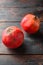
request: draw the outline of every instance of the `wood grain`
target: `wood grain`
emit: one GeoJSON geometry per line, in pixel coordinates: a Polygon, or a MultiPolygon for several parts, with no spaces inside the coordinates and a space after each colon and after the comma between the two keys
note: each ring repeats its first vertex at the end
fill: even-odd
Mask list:
{"type": "Polygon", "coordinates": [[[0,55],[0,64],[3,65],[43,65],[43,55],[0,55]]]}
{"type": "Polygon", "coordinates": [[[41,10],[43,15],[43,3],[42,5],[43,1],[41,0],[42,1],[38,0],[39,1],[35,0],[17,0],[19,1],[15,0],[0,0],[0,21],[21,21],[21,20],[25,15],[29,13],[33,13],[34,15],[34,11],[37,15],[38,13],[37,17],[39,15],[40,20],[41,19],[42,22],[43,20],[42,19],[42,15],[41,18],[40,17],[40,14],[39,14],[38,14],[41,10]]]}
{"type": "Polygon", "coordinates": [[[42,1],[37,0],[39,1],[35,0],[36,1],[32,0],[33,1],[29,0],[25,1],[27,0],[17,0],[19,1],[15,0],[2,0],[4,1],[0,0],[0,6],[1,4],[0,9],[0,54],[43,54],[43,31],[42,26],[43,28],[43,23],[41,23],[41,25],[40,32],[39,32],[32,36],[30,36],[26,33],[23,31],[25,36],[24,42],[22,46],[20,48],[19,47],[17,51],[17,49],[15,50],[11,50],[5,47],[2,43],[2,33],[5,28],[9,26],[14,25],[19,26],[17,27],[21,28],[20,23],[22,19],[26,14],[31,13],[36,15],[41,19],[39,20],[43,21],[43,14],[42,16],[43,12],[43,6],[42,8],[43,5],[41,5],[42,3],[42,1]],[[29,3],[29,4],[28,5],[28,3],[29,3]],[[39,4],[40,4],[40,5],[39,6],[39,4]],[[36,51],[36,49],[37,49],[37,50],[36,51]]]}
{"type": "Polygon", "coordinates": [[[43,23],[41,23],[41,25],[40,32],[37,33],[33,36],[31,36],[27,35],[23,30],[25,37],[24,42],[22,46],[19,48],[17,49],[19,50],[11,50],[5,47],[2,43],[2,33],[5,28],[9,26],[14,25],[19,26],[17,27],[21,28],[20,23],[22,19],[26,14],[31,13],[35,14],[36,15],[40,18],[41,21],[43,21],[43,14],[42,16],[43,12],[43,6],[42,8],[43,5],[41,5],[43,1],[38,1],[40,0],[36,1],[38,0],[33,1],[35,0],[30,1],[32,0],[26,0],[28,1],[24,0],[17,0],[19,1],[15,0],[2,0],[4,1],[0,0],[0,54],[43,54],[43,31],[42,26],[43,28],[43,23]],[[28,3],[29,3],[29,4],[28,5],[28,3]],[[39,4],[40,4],[40,5],[39,6],[39,4]],[[37,49],[37,50],[36,51],[36,49],[37,49]]]}
{"type": "Polygon", "coordinates": [[[24,16],[30,13],[37,15],[40,19],[42,22],[43,20],[43,9],[42,11],[43,7],[41,8],[37,7],[31,8],[33,7],[29,8],[0,8],[0,22],[5,21],[21,21],[24,16]],[[38,10],[38,8],[39,8],[39,9],[38,10]]]}
{"type": "Polygon", "coordinates": [[[29,13],[30,13],[34,12],[35,8],[34,9],[32,8],[0,8],[0,21],[4,21],[2,20],[9,21],[21,21],[21,20],[23,17],[25,15],[29,13]]]}
{"type": "Polygon", "coordinates": [[[35,54],[43,54],[43,0],[0,0],[0,65],[43,65],[43,55],[33,55],[35,54]],[[17,49],[13,50],[15,49],[9,49],[3,45],[2,40],[2,33],[5,28],[9,26],[13,26],[11,25],[15,25],[19,27],[20,28],[21,28],[21,29],[24,33],[25,36],[23,45],[17,49]],[[22,28],[20,26],[20,22],[25,15],[29,13],[31,13],[36,15],[40,18],[41,24],[40,31],[39,31],[34,35],[29,35],[25,32],[24,32],[22,28]],[[32,55],[30,55],[31,53],[32,55]]]}
{"type": "Polygon", "coordinates": [[[7,7],[5,8],[10,7],[29,7],[42,6],[43,8],[43,1],[41,0],[0,0],[0,7],[7,7]]]}

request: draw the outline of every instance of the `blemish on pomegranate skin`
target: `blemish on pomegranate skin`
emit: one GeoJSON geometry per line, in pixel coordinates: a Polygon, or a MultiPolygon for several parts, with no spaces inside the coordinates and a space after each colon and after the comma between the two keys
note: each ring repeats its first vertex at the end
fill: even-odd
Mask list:
{"type": "Polygon", "coordinates": [[[7,31],[8,33],[12,31],[14,29],[10,29],[10,27],[7,31]]]}

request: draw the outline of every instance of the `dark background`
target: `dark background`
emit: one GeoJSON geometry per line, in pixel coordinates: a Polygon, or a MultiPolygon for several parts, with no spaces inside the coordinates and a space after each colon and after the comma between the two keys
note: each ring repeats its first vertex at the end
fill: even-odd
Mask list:
{"type": "Polygon", "coordinates": [[[40,54],[43,54],[43,0],[0,0],[0,65],[43,65],[43,55],[40,54]],[[11,25],[15,25],[22,29],[22,30],[24,33],[25,36],[24,39],[23,45],[17,49],[13,50],[15,49],[11,50],[13,49],[9,49],[2,44],[2,39],[1,41],[2,35],[2,33],[5,28],[9,26],[13,26],[11,25]],[[20,25],[20,23],[23,17],[27,14],[30,13],[34,14],[39,17],[40,21],[41,21],[41,25],[40,29],[36,34],[32,35],[30,35],[25,32],[23,30],[20,25]],[[39,54],[41,55],[38,55],[39,54]]]}

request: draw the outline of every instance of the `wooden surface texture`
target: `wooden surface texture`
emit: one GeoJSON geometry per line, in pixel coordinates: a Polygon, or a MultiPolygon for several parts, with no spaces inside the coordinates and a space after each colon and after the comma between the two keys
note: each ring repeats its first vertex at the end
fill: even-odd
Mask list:
{"type": "Polygon", "coordinates": [[[28,55],[31,54],[43,54],[43,0],[0,0],[0,65],[43,65],[43,55],[28,55]],[[22,31],[23,31],[25,36],[23,45],[17,49],[16,50],[12,49],[14,50],[11,49],[8,49],[8,48],[4,46],[1,39],[2,39],[2,33],[5,28],[9,26],[13,26],[11,25],[15,25],[22,29],[22,31]],[[34,35],[29,35],[25,32],[23,30],[20,26],[20,23],[23,17],[27,14],[30,13],[34,14],[40,18],[41,24],[40,31],[39,31],[34,35]]]}

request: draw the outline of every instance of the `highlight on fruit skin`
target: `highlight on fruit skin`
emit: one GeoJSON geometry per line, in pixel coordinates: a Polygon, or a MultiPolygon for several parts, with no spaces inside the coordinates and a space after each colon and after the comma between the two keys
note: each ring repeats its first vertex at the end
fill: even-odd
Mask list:
{"type": "Polygon", "coordinates": [[[7,28],[3,30],[2,35],[2,41],[5,46],[9,48],[13,48],[12,49],[14,48],[15,49],[19,47],[23,44],[24,39],[24,35],[22,31],[23,30],[19,30],[21,29],[15,26],[11,26],[7,27],[7,28]]]}
{"type": "Polygon", "coordinates": [[[21,26],[24,30],[26,32],[30,34],[33,34],[37,32],[40,28],[40,19],[36,16],[32,14],[28,14],[26,15],[25,15],[21,21],[20,26],[21,24],[21,26]]]}

